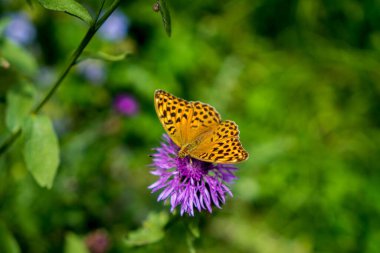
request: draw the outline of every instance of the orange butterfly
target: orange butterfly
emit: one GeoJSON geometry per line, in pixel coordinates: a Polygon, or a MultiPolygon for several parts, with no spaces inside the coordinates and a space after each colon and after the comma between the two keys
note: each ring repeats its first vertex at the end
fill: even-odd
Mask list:
{"type": "Polygon", "coordinates": [[[222,121],[218,112],[211,106],[207,104],[199,102],[190,102],[174,96],[169,93],[162,90],[156,90],[154,95],[156,112],[164,128],[175,144],[181,147],[177,155],[182,158],[188,156],[203,161],[217,163],[237,163],[248,159],[248,154],[242,146],[239,140],[239,133],[238,126],[232,121],[227,120],[222,121]]]}

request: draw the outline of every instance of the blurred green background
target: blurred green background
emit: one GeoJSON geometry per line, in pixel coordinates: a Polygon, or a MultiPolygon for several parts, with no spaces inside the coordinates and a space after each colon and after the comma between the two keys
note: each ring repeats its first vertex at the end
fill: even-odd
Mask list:
{"type": "MultiPolygon", "coordinates": [[[[101,229],[108,239],[108,252],[188,252],[188,245],[181,219],[169,229],[162,240],[152,245],[130,249],[125,244],[126,235],[140,226],[151,211],[169,212],[169,207],[156,202],[157,194],[151,194],[147,187],[157,179],[149,174],[152,149],[157,146],[164,131],[154,111],[153,94],[156,89],[163,89],[185,99],[206,102],[216,107],[224,119],[232,119],[239,125],[242,144],[250,154],[249,160],[238,165],[238,180],[231,186],[234,197],[228,199],[222,210],[192,218],[184,216],[183,220],[199,219],[201,236],[193,242],[198,252],[297,252],[327,252],[374,253],[380,250],[380,86],[380,2],[371,0],[319,0],[281,0],[199,1],[170,0],[169,4],[172,16],[172,37],[166,36],[160,15],[152,11],[153,1],[123,1],[108,29],[121,28],[112,35],[100,31],[88,46],[88,52],[131,53],[125,60],[113,62],[86,60],[74,68],[42,112],[53,119],[61,149],[61,162],[53,187],[49,190],[39,187],[26,169],[20,150],[20,139],[0,160],[0,241],[14,249],[19,247],[21,252],[64,252],[70,233],[86,239],[101,229]],[[117,96],[126,96],[137,109],[124,113],[114,105],[117,96]]],[[[21,16],[32,31],[26,41],[5,43],[6,31],[2,36],[0,55],[14,59],[10,68],[0,67],[0,139],[4,140],[9,134],[4,121],[7,91],[23,80],[33,84],[38,91],[36,101],[47,91],[86,32],[86,25],[74,17],[44,9],[35,1],[32,8],[25,2],[0,0],[0,21],[4,23],[21,16]]],[[[97,10],[100,1],[81,1],[88,9],[97,10]]]]}

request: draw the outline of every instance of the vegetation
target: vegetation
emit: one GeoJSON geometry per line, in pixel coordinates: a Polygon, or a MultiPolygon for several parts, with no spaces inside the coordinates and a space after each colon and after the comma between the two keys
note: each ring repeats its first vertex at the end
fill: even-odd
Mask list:
{"type": "Polygon", "coordinates": [[[270,0],[210,1],[159,0],[159,5],[169,7],[171,18],[167,9],[152,11],[153,1],[44,1],[0,0],[0,187],[0,252],[201,252],[323,252],[376,253],[380,245],[380,168],[378,156],[380,148],[380,3],[371,0],[323,1],[270,0]],[[153,96],[155,89],[162,89],[188,100],[198,100],[213,105],[225,119],[231,119],[239,125],[241,141],[251,157],[238,166],[237,179],[231,187],[233,195],[220,210],[213,208],[213,213],[196,213],[195,217],[170,213],[170,205],[157,201],[157,193],[151,194],[148,188],[156,179],[150,172],[152,148],[158,147],[164,131],[155,113],[153,96]]]}

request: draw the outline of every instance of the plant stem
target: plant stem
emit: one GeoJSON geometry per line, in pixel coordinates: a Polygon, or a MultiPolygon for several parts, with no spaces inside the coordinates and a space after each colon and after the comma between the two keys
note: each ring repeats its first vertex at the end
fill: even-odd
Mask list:
{"type": "Polygon", "coordinates": [[[7,138],[1,146],[0,149],[0,155],[4,153],[14,142],[21,134],[21,129],[19,129],[12,134],[12,135],[7,138]]]}
{"type": "MultiPolygon", "coordinates": [[[[79,45],[70,58],[68,62],[63,71],[41,102],[39,102],[36,106],[31,112],[31,114],[37,114],[50,99],[56,91],[71,69],[76,63],[81,54],[97,31],[113,12],[116,9],[120,2],[120,0],[115,0],[104,14],[104,15],[99,18],[99,15],[97,15],[96,19],[92,25],[89,28],[86,34],[79,45]]],[[[16,141],[21,134],[21,128],[19,128],[8,137],[3,143],[0,147],[0,155],[7,151],[12,144],[16,141]]],[[[104,0],[101,7],[102,10],[104,2],[104,0]]]]}
{"type": "Polygon", "coordinates": [[[74,52],[64,70],[56,81],[53,86],[49,91],[44,98],[32,111],[32,113],[38,113],[55,92],[69,72],[74,65],[84,49],[87,45],[95,33],[94,28],[94,26],[91,26],[82,40],[79,46],[74,52]]]}

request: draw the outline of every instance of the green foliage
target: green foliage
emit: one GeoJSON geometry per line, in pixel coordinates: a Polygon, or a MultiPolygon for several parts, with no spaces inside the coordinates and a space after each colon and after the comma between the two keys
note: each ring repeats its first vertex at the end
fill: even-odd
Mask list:
{"type": "Polygon", "coordinates": [[[0,220],[0,252],[15,253],[19,253],[21,252],[17,243],[17,242],[9,232],[7,228],[4,223],[0,220]]]}
{"type": "Polygon", "coordinates": [[[72,233],[68,233],[66,236],[65,240],[65,244],[64,253],[89,253],[89,251],[86,246],[86,245],[83,240],[78,236],[77,235],[72,233]]]}
{"type": "Polygon", "coordinates": [[[59,150],[58,141],[51,122],[47,116],[41,115],[31,115],[25,122],[25,124],[22,128],[24,135],[25,143],[23,152],[27,168],[40,186],[50,188],[52,187],[59,163],[59,150]]]}
{"type": "Polygon", "coordinates": [[[0,56],[5,58],[10,64],[10,69],[17,71],[21,74],[28,77],[36,75],[38,68],[36,60],[26,49],[8,40],[0,40],[0,45],[1,49],[0,56]]]}
{"type": "Polygon", "coordinates": [[[79,18],[88,24],[91,25],[93,21],[91,16],[85,7],[84,7],[80,4],[74,0],[38,0],[41,5],[45,8],[50,10],[61,11],[62,11],[79,18]]]}
{"type": "Polygon", "coordinates": [[[126,52],[118,54],[111,54],[104,52],[84,52],[83,55],[84,56],[80,59],[78,60],[81,61],[87,59],[97,59],[101,60],[114,62],[115,61],[121,61],[126,59],[128,57],[126,56],[132,55],[128,52],[126,52]]]}
{"type": "Polygon", "coordinates": [[[163,212],[159,213],[150,213],[147,218],[143,223],[142,227],[135,231],[128,233],[128,237],[125,241],[127,245],[131,247],[134,246],[140,246],[155,243],[161,240],[165,236],[164,228],[168,221],[169,217],[167,213],[163,212]]]}
{"type": "Polygon", "coordinates": [[[162,18],[162,20],[165,31],[170,38],[171,35],[171,30],[172,32],[171,26],[172,26],[171,22],[171,18],[169,9],[166,0],[160,0],[158,1],[159,5],[159,11],[162,18]]]}
{"type": "Polygon", "coordinates": [[[7,94],[6,120],[6,124],[8,128],[11,132],[17,131],[23,124],[23,123],[31,111],[34,104],[35,100],[36,91],[34,87],[28,83],[24,83],[13,87],[7,94]]]}
{"type": "MultiPolygon", "coordinates": [[[[49,119],[39,115],[29,116],[21,138],[0,157],[0,216],[4,224],[0,229],[0,252],[29,252],[33,253],[83,251],[86,237],[99,228],[110,234],[110,252],[217,252],[304,253],[325,252],[344,253],[349,252],[378,253],[380,237],[380,168],[378,156],[380,152],[380,39],[379,4],[372,1],[249,1],[169,1],[174,29],[170,39],[163,35],[161,19],[145,1],[121,1],[120,12],[129,18],[128,35],[123,39],[115,41],[105,40],[100,33],[93,37],[81,59],[70,71],[59,88],[40,111],[53,121],[60,145],[60,171],[55,178],[58,161],[57,141],[49,119]],[[211,214],[196,214],[196,218],[182,217],[168,221],[169,207],[156,201],[157,193],[151,194],[147,188],[156,178],[149,174],[152,148],[157,147],[163,131],[153,107],[153,91],[163,89],[188,100],[198,100],[213,105],[224,118],[238,123],[242,144],[250,154],[249,160],[238,165],[238,180],[231,186],[234,198],[228,198],[225,205],[211,214]],[[139,112],[131,116],[124,115],[114,108],[115,97],[125,93],[133,97],[139,105],[139,112]],[[94,66],[104,75],[101,81],[93,81],[99,72],[85,72],[87,66],[94,66]],[[29,150],[24,163],[21,154],[24,148],[29,150]],[[39,186],[52,187],[49,191],[39,186]],[[130,53],[126,61],[124,52],[130,53]]],[[[86,32],[85,27],[72,16],[54,14],[41,8],[30,9],[23,1],[0,1],[0,138],[1,144],[18,125],[23,125],[25,113],[45,96],[86,32]],[[5,36],[5,29],[13,13],[19,10],[28,15],[39,35],[31,45],[18,45],[5,36]],[[29,90],[29,83],[38,91],[29,90]]],[[[99,10],[100,1],[79,1],[90,10],[99,10]]],[[[113,2],[107,0],[103,10],[113,2]]]]}

